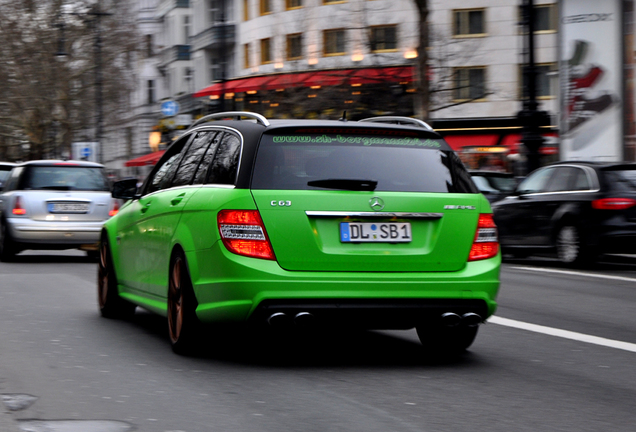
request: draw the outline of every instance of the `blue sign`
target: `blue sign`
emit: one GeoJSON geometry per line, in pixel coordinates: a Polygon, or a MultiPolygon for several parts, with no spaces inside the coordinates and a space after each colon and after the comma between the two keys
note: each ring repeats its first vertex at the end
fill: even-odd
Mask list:
{"type": "Polygon", "coordinates": [[[161,104],[161,111],[164,116],[173,116],[177,114],[179,110],[179,104],[173,101],[166,101],[161,104]]]}
{"type": "Polygon", "coordinates": [[[89,147],[83,147],[80,153],[82,158],[86,158],[87,159],[91,156],[92,152],[91,148],[89,147]]]}

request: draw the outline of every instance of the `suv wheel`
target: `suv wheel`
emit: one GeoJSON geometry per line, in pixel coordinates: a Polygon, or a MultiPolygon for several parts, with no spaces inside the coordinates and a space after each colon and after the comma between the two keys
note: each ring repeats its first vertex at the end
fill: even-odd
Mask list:
{"type": "Polygon", "coordinates": [[[101,315],[107,318],[128,318],[134,314],[136,307],[135,305],[126,301],[119,296],[117,285],[117,280],[112,262],[112,258],[107,236],[104,235],[99,247],[98,272],[98,302],[101,315]]]}
{"type": "Polygon", "coordinates": [[[589,252],[582,243],[579,229],[572,225],[566,224],[559,229],[556,238],[556,249],[558,258],[563,264],[570,265],[579,265],[590,261],[592,257],[589,252]]]}

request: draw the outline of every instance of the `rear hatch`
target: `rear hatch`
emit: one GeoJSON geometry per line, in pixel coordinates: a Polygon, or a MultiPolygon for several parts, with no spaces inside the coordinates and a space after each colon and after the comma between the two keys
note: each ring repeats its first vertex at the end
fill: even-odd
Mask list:
{"type": "Polygon", "coordinates": [[[456,271],[464,267],[475,235],[482,199],[460,161],[444,141],[435,134],[417,130],[360,127],[343,132],[327,129],[323,131],[275,130],[263,136],[256,159],[251,189],[278,261],[283,269],[301,271],[370,271],[387,272],[456,271]]]}
{"type": "Polygon", "coordinates": [[[76,165],[70,162],[56,165],[28,166],[22,178],[19,190],[15,192],[14,196],[20,196],[20,205],[25,208],[27,217],[33,220],[42,221],[85,222],[97,222],[107,220],[113,205],[108,182],[101,167],[92,167],[76,165]]]}
{"type": "Polygon", "coordinates": [[[608,192],[604,194],[606,201],[602,199],[598,201],[605,203],[605,208],[620,212],[629,222],[636,222],[636,187],[636,164],[631,164],[627,165],[618,165],[609,167],[602,170],[605,174],[605,178],[608,192]]]}

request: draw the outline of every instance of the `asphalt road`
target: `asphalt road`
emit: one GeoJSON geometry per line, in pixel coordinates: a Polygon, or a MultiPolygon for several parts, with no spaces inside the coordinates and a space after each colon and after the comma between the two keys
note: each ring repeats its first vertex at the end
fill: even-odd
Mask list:
{"type": "Polygon", "coordinates": [[[504,264],[497,317],[484,325],[469,352],[454,361],[432,360],[424,356],[414,331],[325,334],[321,336],[286,338],[264,345],[247,338],[223,342],[209,341],[209,348],[193,358],[172,354],[166,334],[166,321],[140,310],[131,321],[105,320],[98,315],[96,301],[96,265],[77,252],[44,253],[29,252],[14,263],[0,263],[0,394],[4,403],[0,408],[0,432],[90,432],[317,431],[426,431],[636,431],[636,375],[633,364],[636,357],[636,258],[619,258],[583,272],[563,269],[549,260],[524,260],[504,264]]]}

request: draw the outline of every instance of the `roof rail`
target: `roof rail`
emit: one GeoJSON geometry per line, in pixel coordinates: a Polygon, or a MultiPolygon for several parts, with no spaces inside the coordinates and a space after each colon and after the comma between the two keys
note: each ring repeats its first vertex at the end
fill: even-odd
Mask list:
{"type": "Polygon", "coordinates": [[[237,120],[241,120],[241,117],[247,117],[255,120],[264,126],[269,126],[270,124],[268,120],[263,116],[257,113],[249,112],[245,111],[230,111],[228,112],[221,112],[207,115],[199,119],[192,124],[190,128],[213,119],[220,119],[229,117],[233,117],[237,120]]]}
{"type": "Polygon", "coordinates": [[[435,131],[430,125],[425,122],[421,120],[403,116],[381,116],[377,117],[366,118],[358,121],[360,122],[371,122],[382,123],[401,124],[405,124],[418,126],[426,129],[431,131],[435,131]]]}

